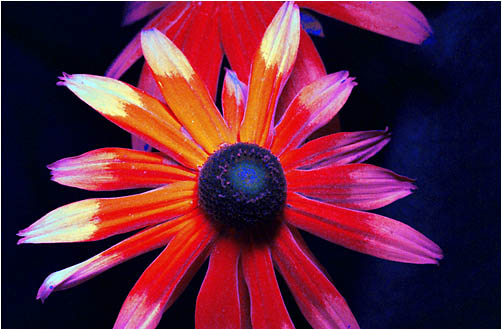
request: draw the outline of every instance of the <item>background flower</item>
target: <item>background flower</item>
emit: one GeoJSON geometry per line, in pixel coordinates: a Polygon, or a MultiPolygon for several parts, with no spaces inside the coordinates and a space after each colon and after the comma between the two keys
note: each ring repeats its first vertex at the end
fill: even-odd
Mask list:
{"type": "MultiPolygon", "coordinates": [[[[330,73],[346,68],[358,78],[359,85],[346,105],[342,117],[345,130],[356,130],[392,128],[393,140],[372,162],[418,179],[416,193],[398,203],[381,209],[378,213],[401,220],[427,234],[432,233],[446,254],[439,269],[388,262],[356,253],[308,236],[308,244],[333,277],[362,327],[458,327],[475,328],[500,327],[500,4],[419,4],[435,32],[436,42],[419,48],[321,17],[326,37],[314,39],[330,73]],[[369,323],[360,318],[364,313],[369,323]]],[[[95,193],[64,187],[49,181],[49,171],[40,166],[67,156],[106,146],[128,146],[129,135],[103,119],[65,90],[54,85],[62,71],[103,73],[117,52],[143,24],[124,29],[120,27],[122,4],[108,3],[64,4],[2,3],[3,68],[2,225],[2,327],[96,327],[113,323],[123,300],[143,270],[156,257],[153,253],[123,265],[82,286],[56,294],[44,306],[35,300],[35,293],[46,275],[104,249],[122,238],[95,243],[62,246],[17,246],[15,233],[54,208],[76,200],[93,197],[95,193]]],[[[202,271],[166,314],[159,327],[193,327],[193,306],[203,275],[202,271]]],[[[297,327],[309,327],[299,315],[291,296],[283,294],[297,327]]],[[[124,77],[134,84],[140,68],[124,77]]]]}

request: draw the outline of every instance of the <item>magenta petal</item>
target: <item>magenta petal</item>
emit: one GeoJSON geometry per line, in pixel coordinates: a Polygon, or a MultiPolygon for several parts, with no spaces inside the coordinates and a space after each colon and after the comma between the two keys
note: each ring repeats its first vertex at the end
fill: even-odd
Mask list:
{"type": "Polygon", "coordinates": [[[122,24],[123,26],[131,24],[151,14],[157,10],[165,6],[169,5],[169,2],[157,1],[134,1],[126,3],[126,8],[125,13],[122,24]]]}

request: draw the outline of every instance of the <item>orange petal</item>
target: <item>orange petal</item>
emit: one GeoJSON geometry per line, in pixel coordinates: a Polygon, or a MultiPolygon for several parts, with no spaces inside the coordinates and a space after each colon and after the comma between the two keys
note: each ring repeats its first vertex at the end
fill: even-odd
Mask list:
{"type": "Polygon", "coordinates": [[[181,215],[196,207],[195,203],[196,193],[196,182],[190,181],[181,181],[158,189],[135,195],[116,198],[109,198],[89,199],[69,204],[52,211],[27,228],[17,234],[23,237],[18,243],[53,243],[62,242],[93,241],[165,221],[181,215]]]}
{"type": "Polygon", "coordinates": [[[52,180],[64,185],[95,191],[140,188],[155,187],[179,181],[196,180],[196,174],[183,167],[170,164],[170,160],[158,154],[119,148],[104,148],[85,153],[81,155],[60,160],[48,166],[51,170],[52,180]]]}
{"type": "Polygon", "coordinates": [[[264,146],[273,130],[273,122],[278,98],[292,70],[298,48],[300,36],[300,20],[298,7],[291,2],[283,5],[277,13],[265,33],[260,46],[254,56],[249,84],[249,91],[245,114],[240,133],[241,142],[249,142],[264,146]]]}
{"type": "Polygon", "coordinates": [[[156,79],[160,89],[169,107],[190,134],[208,153],[212,153],[225,143],[234,143],[231,137],[230,132],[214,103],[204,83],[199,77],[181,51],[162,33],[155,29],[142,32],[142,47],[144,55],[156,79]]]}
{"type": "Polygon", "coordinates": [[[231,132],[232,137],[237,140],[239,130],[243,116],[247,95],[247,86],[238,79],[236,73],[231,70],[227,70],[224,82],[222,96],[222,107],[225,120],[231,132]]]}
{"type": "Polygon", "coordinates": [[[114,79],[90,75],[76,74],[74,75],[65,75],[59,84],[67,87],[81,99],[108,119],[127,131],[136,135],[151,145],[188,167],[195,168],[204,164],[207,154],[202,150],[185,135],[181,125],[170,115],[165,107],[161,102],[138,89],[132,86],[114,79]]]}

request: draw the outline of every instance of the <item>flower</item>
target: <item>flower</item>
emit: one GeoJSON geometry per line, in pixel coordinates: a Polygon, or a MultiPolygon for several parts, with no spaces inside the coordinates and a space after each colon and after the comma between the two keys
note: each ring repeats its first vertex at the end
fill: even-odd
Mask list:
{"type": "Polygon", "coordinates": [[[100,149],[49,164],[55,182],[89,190],[113,190],[146,187],[156,189],[126,197],[88,199],[60,207],[20,232],[20,243],[43,243],[93,241],[143,228],[137,233],[88,260],[49,275],[39,289],[37,298],[44,300],[54,291],[70,288],[138,255],[165,246],[160,254],[143,273],[126,298],[115,324],[119,328],[151,328],[157,325],[163,313],[176,299],[206,258],[210,255],[208,270],[197,299],[195,315],[196,327],[213,328],[239,327],[274,328],[293,327],[276,281],[274,264],[282,275],[306,319],[316,328],[359,327],[348,306],[301,238],[298,228],[350,249],[389,260],[421,264],[437,264],[442,255],[440,248],[426,237],[403,223],[364,211],[381,207],[409,194],[414,187],[412,180],[376,166],[360,163],[378,152],[390,139],[387,131],[336,133],[302,144],[311,133],[328,122],[343,106],[356,82],[344,71],[330,74],[304,87],[292,102],[277,125],[272,124],[277,100],[291,72],[297,54],[300,37],[299,8],[287,2],[280,9],[268,27],[254,57],[247,87],[230,69],[226,74],[222,96],[223,117],[219,112],[203,82],[182,52],[163,34],[156,29],[142,31],[141,43],[147,62],[168,106],[139,89],[111,78],[80,74],[64,76],[59,84],[65,86],[109,120],[157,148],[161,153],[115,148],[100,149]]]}
{"type": "MultiPolygon", "coordinates": [[[[213,98],[215,97],[223,55],[226,56],[231,66],[241,81],[246,81],[249,76],[250,60],[256,49],[267,26],[280,6],[281,2],[132,2],[128,7],[123,24],[129,24],[147,16],[162,8],[158,14],[148,22],[145,28],[156,28],[167,35],[184,53],[207,86],[213,98]]],[[[359,27],[400,40],[416,44],[420,44],[430,36],[432,31],[426,19],[418,9],[408,2],[330,2],[314,2],[304,1],[297,3],[302,7],[359,27]]],[[[326,75],[326,71],[313,42],[306,32],[302,29],[298,56],[291,76],[279,100],[276,119],[280,118],[297,93],[306,85],[326,75]]],[[[109,68],[106,75],[118,79],[134,63],[142,56],[139,33],[120,54],[109,68]]],[[[160,99],[162,95],[159,91],[147,68],[144,67],[137,87],[160,99]]],[[[312,25],[317,31],[321,25],[306,12],[302,12],[303,26],[312,31],[312,25]]],[[[149,150],[149,146],[133,135],[133,148],[140,150],[149,150]]],[[[339,131],[339,123],[335,121],[331,124],[334,130],[339,131]]]]}

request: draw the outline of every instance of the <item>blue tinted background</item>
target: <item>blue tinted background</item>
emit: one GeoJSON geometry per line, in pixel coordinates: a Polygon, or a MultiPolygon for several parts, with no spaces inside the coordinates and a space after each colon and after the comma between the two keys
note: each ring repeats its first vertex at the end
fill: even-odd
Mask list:
{"type": "MultiPolygon", "coordinates": [[[[403,264],[382,260],[350,251],[305,234],[311,248],[333,277],[334,284],[347,300],[361,327],[386,328],[500,328],[500,3],[458,3],[417,3],[435,31],[435,40],[419,47],[374,34],[319,15],[327,37],[314,39],[329,73],[347,68],[359,83],[341,112],[342,127],[347,131],[390,128],[394,134],[391,143],[370,162],[416,179],[419,188],[413,195],[375,212],[409,224],[439,244],[446,255],[440,266],[403,264]]],[[[129,147],[129,135],[106,120],[64,88],[55,86],[60,72],[103,74],[112,60],[142,26],[144,22],[121,28],[123,3],[30,3],[2,2],[2,328],[94,328],[111,327],[129,290],[158,252],[150,253],[121,265],[78,287],[55,293],[44,304],[34,299],[39,286],[48,274],[79,262],[107,248],[127,235],[92,243],[16,246],[16,233],[56,207],[85,198],[122,195],[130,192],[112,193],[88,192],[52,183],[46,165],[59,159],[103,147],[129,147]]],[[[190,328],[194,326],[194,309],[197,292],[205,272],[205,264],[182,296],[165,314],[159,327],[190,328]]],[[[308,327],[283,283],[279,279],[287,306],[297,327],[308,327]]],[[[134,84],[139,73],[138,64],[123,79],[134,84]]]]}

